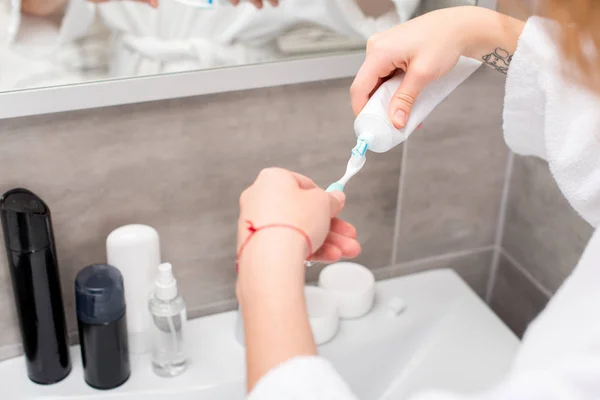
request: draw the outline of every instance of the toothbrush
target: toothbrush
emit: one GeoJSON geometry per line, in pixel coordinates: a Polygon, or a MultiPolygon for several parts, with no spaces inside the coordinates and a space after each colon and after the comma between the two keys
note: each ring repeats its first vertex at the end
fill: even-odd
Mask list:
{"type": "Polygon", "coordinates": [[[367,144],[363,139],[359,139],[356,146],[352,151],[351,156],[348,162],[347,166],[346,171],[342,178],[337,181],[333,183],[327,188],[326,192],[337,191],[344,191],[345,186],[351,178],[355,176],[364,166],[366,162],[366,152],[368,148],[367,144]]]}

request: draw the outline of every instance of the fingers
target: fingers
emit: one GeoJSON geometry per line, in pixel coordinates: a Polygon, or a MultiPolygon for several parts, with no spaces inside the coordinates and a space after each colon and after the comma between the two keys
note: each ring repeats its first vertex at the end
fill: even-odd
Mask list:
{"type": "Polygon", "coordinates": [[[360,244],[354,239],[330,232],[325,243],[317,251],[311,258],[312,261],[323,262],[336,262],[343,258],[353,258],[359,255],[361,251],[360,244]]]}
{"type": "Polygon", "coordinates": [[[394,72],[396,68],[391,62],[376,56],[367,57],[367,58],[359,70],[351,86],[350,92],[353,111],[356,117],[364,107],[372,94],[381,84],[383,80],[394,72]]]}
{"type": "Polygon", "coordinates": [[[406,124],[414,103],[421,92],[429,83],[435,79],[435,75],[428,73],[426,70],[410,64],[404,78],[400,86],[395,93],[390,103],[388,112],[391,120],[397,129],[403,128],[406,124]]]}
{"type": "Polygon", "coordinates": [[[314,182],[314,181],[307,177],[303,175],[293,172],[292,173],[292,174],[298,183],[299,187],[302,189],[307,189],[305,190],[317,188],[317,186],[314,182]]]}
{"type": "Polygon", "coordinates": [[[279,1],[277,0],[269,0],[269,2],[272,6],[276,7],[274,6],[278,6],[279,1]]]}
{"type": "Polygon", "coordinates": [[[334,232],[330,232],[327,236],[325,244],[331,245],[336,247],[341,250],[342,257],[347,258],[354,258],[360,253],[361,249],[360,245],[357,240],[334,232]]]}
{"type": "Polygon", "coordinates": [[[324,243],[311,258],[312,261],[323,262],[327,263],[339,261],[342,257],[342,253],[341,249],[329,243],[324,243]]]}
{"type": "Polygon", "coordinates": [[[346,197],[344,193],[339,191],[335,191],[333,192],[327,193],[330,201],[330,218],[334,218],[341,212],[343,208],[345,203],[346,197]]]}
{"type": "Polygon", "coordinates": [[[263,7],[262,0],[249,0],[256,8],[261,9],[263,7]]]}
{"type": "Polygon", "coordinates": [[[333,218],[331,224],[330,231],[342,235],[346,236],[353,239],[357,239],[357,231],[353,225],[339,218],[333,218]]]}

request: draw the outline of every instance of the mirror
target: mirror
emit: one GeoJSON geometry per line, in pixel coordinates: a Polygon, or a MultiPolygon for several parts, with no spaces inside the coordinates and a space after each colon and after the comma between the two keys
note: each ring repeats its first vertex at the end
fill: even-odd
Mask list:
{"type": "Polygon", "coordinates": [[[275,8],[267,3],[259,10],[247,0],[234,7],[228,0],[158,0],[158,8],[153,8],[139,0],[0,0],[0,92],[96,81],[273,62],[290,59],[322,56],[326,54],[350,52],[363,49],[368,36],[407,20],[416,15],[436,8],[477,3],[469,0],[280,0],[275,8]]]}

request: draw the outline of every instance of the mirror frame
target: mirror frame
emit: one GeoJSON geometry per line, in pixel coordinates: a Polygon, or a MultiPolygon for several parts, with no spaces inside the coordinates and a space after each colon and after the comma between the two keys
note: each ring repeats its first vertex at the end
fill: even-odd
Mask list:
{"type": "MultiPolygon", "coordinates": [[[[144,102],[277,86],[351,77],[355,75],[364,59],[364,51],[359,51],[293,59],[261,64],[228,67],[158,75],[106,80],[3,92],[0,93],[0,119],[20,117],[144,102]]],[[[478,0],[476,5],[495,10],[497,0],[478,0]]]]}

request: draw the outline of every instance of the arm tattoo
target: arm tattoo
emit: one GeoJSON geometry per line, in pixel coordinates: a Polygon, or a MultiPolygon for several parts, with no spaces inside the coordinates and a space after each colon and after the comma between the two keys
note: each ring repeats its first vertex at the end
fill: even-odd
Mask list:
{"type": "Polygon", "coordinates": [[[495,70],[504,74],[507,74],[511,62],[513,57],[509,52],[499,47],[494,50],[494,52],[483,56],[484,63],[494,68],[495,70]]]}

